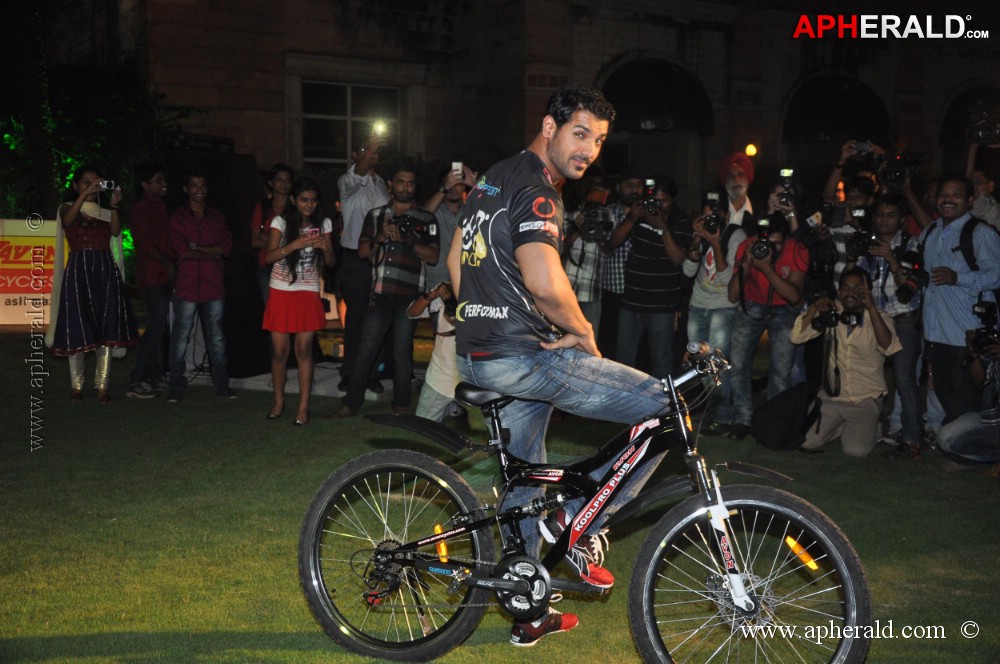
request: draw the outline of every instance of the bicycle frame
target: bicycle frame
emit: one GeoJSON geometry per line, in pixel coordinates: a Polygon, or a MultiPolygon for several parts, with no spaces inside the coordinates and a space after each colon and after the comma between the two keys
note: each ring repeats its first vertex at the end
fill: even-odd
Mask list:
{"type": "MultiPolygon", "coordinates": [[[[524,555],[525,542],[520,529],[521,519],[537,516],[560,507],[573,498],[585,497],[584,506],[574,516],[571,524],[550,548],[541,563],[550,573],[592,523],[605,513],[619,496],[625,495],[641,469],[651,464],[650,475],[672,449],[683,448],[689,475],[686,481],[671,483],[669,494],[696,491],[704,498],[706,512],[715,533],[715,546],[734,603],[745,611],[753,611],[758,603],[746,591],[737,560],[732,551],[727,523],[728,512],[722,499],[717,476],[697,451],[687,406],[677,387],[693,381],[706,372],[696,367],[676,379],[664,379],[664,388],[673,406],[670,411],[624,430],[590,456],[565,464],[534,464],[512,455],[507,448],[509,433],[501,427],[501,409],[512,401],[511,397],[496,398],[473,404],[481,407],[490,431],[489,449],[497,454],[505,493],[515,487],[536,487],[557,486],[563,489],[551,498],[540,499],[476,519],[470,514],[457,515],[452,519],[454,527],[377,555],[384,562],[403,562],[431,573],[452,576],[455,583],[496,590],[527,591],[526,581],[494,578],[491,570],[471,569],[466,564],[450,562],[444,552],[448,541],[474,531],[498,525],[509,533],[504,538],[504,554],[524,555]],[[439,558],[431,559],[417,550],[433,545],[438,545],[439,558]],[[599,479],[594,479],[593,473],[611,463],[599,479]]],[[[450,448],[477,447],[462,436],[435,423],[404,416],[375,416],[372,420],[424,433],[450,448]]],[[[552,578],[552,589],[590,593],[603,592],[583,582],[552,578]]],[[[766,477],[778,475],[772,471],[756,472],[751,466],[741,465],[742,472],[766,477]]],[[[617,505],[622,508],[636,497],[617,505]]]]}

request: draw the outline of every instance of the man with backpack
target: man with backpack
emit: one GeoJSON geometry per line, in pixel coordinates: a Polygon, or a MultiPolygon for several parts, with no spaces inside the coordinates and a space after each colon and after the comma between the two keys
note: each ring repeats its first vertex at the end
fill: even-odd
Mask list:
{"type": "Polygon", "coordinates": [[[972,217],[970,211],[973,200],[973,185],[967,178],[949,177],[942,180],[938,191],[937,204],[941,217],[925,229],[920,237],[925,267],[930,276],[930,282],[925,292],[923,317],[924,337],[930,344],[929,353],[936,393],[945,411],[944,423],[950,422],[964,413],[979,410],[982,392],[966,379],[963,364],[966,354],[966,331],[980,327],[972,308],[981,300],[995,301],[993,290],[1000,289],[1000,233],[983,221],[972,217]]]}

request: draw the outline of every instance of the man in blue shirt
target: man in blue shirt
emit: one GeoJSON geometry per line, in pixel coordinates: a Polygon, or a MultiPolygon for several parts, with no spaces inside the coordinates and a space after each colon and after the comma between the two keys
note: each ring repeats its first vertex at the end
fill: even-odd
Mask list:
{"type": "Polygon", "coordinates": [[[993,301],[993,294],[987,291],[1000,287],[1000,234],[984,223],[978,223],[973,231],[972,244],[978,269],[973,271],[961,250],[960,241],[962,228],[972,220],[970,210],[973,199],[973,186],[966,178],[948,177],[941,182],[937,198],[938,210],[942,216],[921,233],[925,266],[930,275],[930,283],[925,293],[923,320],[925,338],[930,344],[930,357],[936,393],[945,411],[945,424],[966,413],[980,408],[980,391],[966,379],[962,364],[966,354],[966,331],[980,327],[972,309],[982,293],[984,300],[993,301]]]}

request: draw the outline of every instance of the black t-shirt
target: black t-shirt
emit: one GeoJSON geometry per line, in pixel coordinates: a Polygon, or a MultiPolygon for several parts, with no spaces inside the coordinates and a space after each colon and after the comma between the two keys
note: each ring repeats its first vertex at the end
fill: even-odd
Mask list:
{"type": "MultiPolygon", "coordinates": [[[[663,232],[642,219],[638,222],[632,231],[630,252],[625,267],[625,288],[621,304],[622,308],[643,313],[664,313],[673,311],[685,300],[686,281],[681,268],[669,259],[663,240],[663,232]]],[[[679,247],[686,251],[692,242],[692,226],[691,222],[671,212],[668,217],[667,223],[674,240],[679,247]]]]}
{"type": "Polygon", "coordinates": [[[560,251],[562,242],[563,204],[542,161],[533,152],[525,151],[491,167],[467,196],[461,224],[462,240],[460,290],[456,318],[457,353],[478,356],[513,356],[539,351],[539,341],[556,339],[559,334],[537,309],[525,285],[514,254],[517,247],[534,242],[546,243],[560,251]]]}

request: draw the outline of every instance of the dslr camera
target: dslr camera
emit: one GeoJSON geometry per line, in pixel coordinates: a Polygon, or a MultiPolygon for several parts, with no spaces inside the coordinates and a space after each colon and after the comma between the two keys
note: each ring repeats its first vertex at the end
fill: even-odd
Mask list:
{"type": "Polygon", "coordinates": [[[423,237],[436,235],[437,228],[430,216],[417,210],[411,210],[401,215],[394,217],[392,221],[396,226],[400,237],[404,242],[408,242],[412,240],[418,240],[423,237]]]}
{"type": "Polygon", "coordinates": [[[860,323],[860,317],[857,313],[839,312],[834,309],[829,310],[818,314],[811,320],[811,327],[818,331],[835,328],[840,323],[850,326],[858,326],[860,323]]]}
{"type": "Polygon", "coordinates": [[[614,221],[609,210],[605,205],[609,194],[609,190],[599,187],[593,187],[589,190],[580,214],[582,219],[578,225],[578,233],[583,242],[600,242],[606,239],[614,226],[614,221]]]}
{"type": "Polygon", "coordinates": [[[860,230],[847,237],[845,241],[845,247],[847,254],[850,259],[856,259],[869,253],[870,248],[878,246],[879,242],[878,237],[871,229],[869,221],[868,211],[864,208],[858,208],[851,210],[852,216],[860,230]]]}
{"type": "Polygon", "coordinates": [[[770,239],[770,228],[771,222],[768,217],[764,217],[758,220],[756,239],[753,244],[749,247],[749,251],[753,259],[762,260],[770,254],[772,263],[776,261],[777,257],[777,250],[776,246],[770,239]]]}
{"type": "Polygon", "coordinates": [[[985,353],[988,345],[1000,342],[1000,333],[997,329],[998,317],[997,303],[979,300],[973,307],[973,312],[983,325],[973,331],[973,336],[969,344],[972,351],[979,356],[985,353]]]}
{"type": "Polygon", "coordinates": [[[883,183],[890,185],[902,185],[908,177],[912,177],[918,170],[924,161],[924,157],[922,153],[905,152],[896,154],[894,158],[886,164],[881,177],[883,183]]]}
{"type": "Polygon", "coordinates": [[[719,229],[723,227],[725,223],[724,218],[719,214],[720,206],[720,194],[717,192],[706,192],[706,203],[710,210],[710,213],[704,217],[703,226],[705,232],[713,235],[719,232],[719,229]]]}
{"type": "Polygon", "coordinates": [[[969,125],[966,130],[966,140],[970,143],[986,145],[1000,143],[1000,112],[990,112],[985,110],[980,103],[969,108],[969,125]]]}
{"type": "Polygon", "coordinates": [[[903,281],[897,284],[896,296],[900,303],[907,304],[920,289],[929,286],[929,275],[923,267],[922,255],[916,251],[906,251],[898,260],[903,281]]]}
{"type": "Polygon", "coordinates": [[[653,216],[659,214],[661,207],[661,202],[655,198],[656,188],[656,183],[654,179],[645,179],[644,191],[642,197],[642,203],[646,215],[653,216]]]}
{"type": "Polygon", "coordinates": [[[793,207],[795,192],[792,177],[795,171],[790,168],[780,169],[779,174],[781,179],[780,184],[785,190],[777,195],[779,204],[786,207],[793,207]]]}

